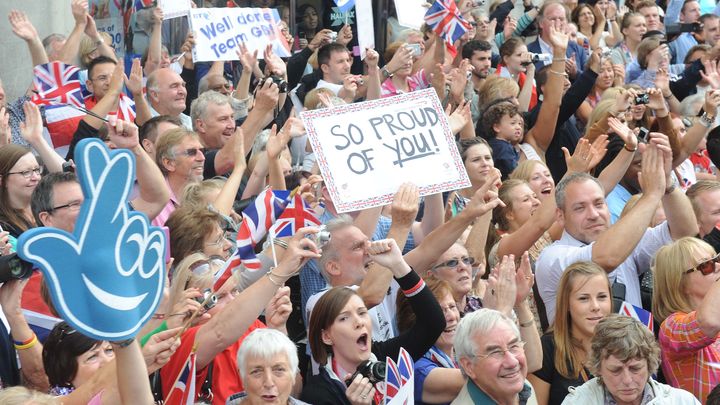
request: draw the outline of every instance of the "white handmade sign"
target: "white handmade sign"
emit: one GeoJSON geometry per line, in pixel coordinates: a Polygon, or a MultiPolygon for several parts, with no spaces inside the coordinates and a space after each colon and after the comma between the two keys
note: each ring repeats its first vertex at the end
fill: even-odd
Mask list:
{"type": "Polygon", "coordinates": [[[388,204],[401,183],[409,181],[419,186],[421,195],[426,195],[468,187],[470,183],[455,143],[447,118],[433,88],[382,99],[305,112],[301,114],[319,165],[337,212],[346,212],[388,204]]]}
{"type": "Polygon", "coordinates": [[[263,59],[263,53],[267,44],[272,43],[274,53],[281,57],[290,57],[289,45],[280,31],[279,26],[280,17],[276,9],[258,8],[212,8],[210,9],[193,9],[189,11],[190,26],[195,35],[195,45],[192,52],[194,62],[200,61],[233,60],[239,59],[236,53],[240,43],[244,43],[250,53],[259,50],[258,57],[263,59]]]}
{"type": "Polygon", "coordinates": [[[163,19],[166,20],[184,16],[188,15],[191,8],[191,0],[158,0],[158,5],[163,11],[163,19]]]}

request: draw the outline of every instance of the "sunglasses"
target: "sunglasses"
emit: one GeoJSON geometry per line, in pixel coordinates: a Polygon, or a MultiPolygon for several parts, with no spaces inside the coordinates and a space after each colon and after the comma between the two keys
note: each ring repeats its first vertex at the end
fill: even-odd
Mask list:
{"type": "Polygon", "coordinates": [[[193,157],[197,156],[198,153],[204,154],[206,152],[206,148],[188,148],[188,149],[178,152],[179,155],[183,155],[189,157],[193,157]]]}
{"type": "Polygon", "coordinates": [[[475,263],[475,258],[468,256],[466,256],[459,259],[452,259],[442,263],[436,265],[432,268],[433,270],[442,267],[455,268],[459,265],[461,261],[466,265],[470,266],[475,263]]]}
{"type": "Polygon", "coordinates": [[[720,262],[720,253],[714,257],[700,263],[694,267],[684,272],[684,274],[688,274],[693,272],[698,271],[704,275],[708,275],[712,274],[716,272],[715,267],[715,263],[720,262]]]}

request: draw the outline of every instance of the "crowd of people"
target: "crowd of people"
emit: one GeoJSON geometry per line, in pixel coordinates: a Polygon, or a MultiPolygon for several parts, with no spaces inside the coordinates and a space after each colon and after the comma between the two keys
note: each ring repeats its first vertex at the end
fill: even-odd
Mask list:
{"type": "Polygon", "coordinates": [[[13,9],[7,18],[15,36],[26,43],[34,66],[52,63],[79,67],[87,113],[60,129],[50,128],[44,107],[36,105],[32,86],[18,98],[8,98],[0,81],[0,255],[13,256],[22,232],[46,226],[72,233],[86,197],[71,163],[79,141],[94,137],[134,155],[137,181],[127,206],[167,230],[170,256],[162,302],[134,340],[96,341],[60,318],[40,271],[21,279],[9,277],[0,286],[0,404],[245,404],[381,405],[389,394],[380,368],[404,348],[414,361],[414,402],[420,404],[720,404],[720,182],[717,168],[720,164],[720,6],[711,0],[592,0],[456,1],[466,32],[454,43],[425,23],[419,31],[400,24],[401,1],[391,2],[382,22],[388,42],[359,54],[354,9],[347,10],[343,25],[328,24],[332,1],[291,2],[270,0],[206,2],[200,6],[277,8],[278,32],[290,46],[290,58],[279,57],[270,45],[258,53],[238,43],[235,60],[193,63],[194,33],[177,44],[164,35],[163,11],[157,6],[138,11],[137,21],[146,30],[129,45],[141,58],[126,60],[105,33],[100,32],[85,0],[71,0],[74,30],[42,37],[23,11],[13,9]],[[420,197],[419,178],[387,179],[400,184],[389,205],[343,214],[336,209],[299,113],[388,97],[433,88],[446,113],[470,187],[420,197]],[[240,264],[221,286],[215,274],[234,258],[243,209],[267,188],[297,191],[323,227],[303,227],[288,237],[268,238],[254,247],[262,269],[253,272],[240,264]],[[26,302],[37,301],[58,320],[47,334],[25,315],[26,302]],[[120,111],[129,98],[135,103],[132,117],[120,111]]]}

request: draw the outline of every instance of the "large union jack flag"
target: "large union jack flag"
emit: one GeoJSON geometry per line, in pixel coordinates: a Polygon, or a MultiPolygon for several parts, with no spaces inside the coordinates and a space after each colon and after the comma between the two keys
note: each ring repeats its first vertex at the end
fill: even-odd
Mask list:
{"type": "Polygon", "coordinates": [[[453,44],[465,34],[470,29],[470,25],[460,14],[454,0],[436,0],[428,10],[425,15],[425,21],[428,26],[448,43],[448,46],[454,48],[453,44]]]}
{"type": "Polygon", "coordinates": [[[33,72],[34,76],[33,83],[35,94],[31,100],[38,105],[64,105],[69,104],[81,107],[85,106],[79,75],[80,68],[55,61],[45,64],[38,65],[34,67],[33,72]]]}
{"type": "Polygon", "coordinates": [[[196,356],[193,351],[189,356],[177,380],[173,386],[165,402],[166,405],[193,405],[195,396],[196,364],[196,356]]]}

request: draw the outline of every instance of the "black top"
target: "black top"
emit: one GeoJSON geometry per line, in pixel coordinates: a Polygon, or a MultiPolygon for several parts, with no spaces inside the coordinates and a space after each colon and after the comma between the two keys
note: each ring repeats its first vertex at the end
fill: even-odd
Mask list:
{"type": "MultiPolygon", "coordinates": [[[[567,170],[564,155],[561,148],[565,146],[572,155],[578,142],[582,135],[576,128],[573,116],[582,103],[588,96],[597,78],[597,74],[591,69],[585,69],[577,78],[563,96],[557,119],[556,130],[545,154],[545,160],[555,182],[557,184],[564,175],[567,170]]],[[[537,105],[528,113],[526,120],[530,128],[536,124],[542,102],[540,100],[537,105]]]]}
{"type": "MultiPolygon", "coordinates": [[[[372,353],[379,359],[391,358],[397,359],[401,347],[406,349],[414,360],[421,358],[437,340],[444,330],[446,325],[443,312],[429,288],[424,287],[417,294],[407,298],[415,314],[422,314],[423,322],[416,322],[410,330],[392,339],[382,342],[372,342],[372,353]]],[[[300,399],[314,405],[327,405],[350,404],[345,394],[345,387],[342,382],[332,379],[321,365],[319,374],[308,378],[300,399]]],[[[412,271],[400,279],[396,279],[402,290],[409,290],[417,284],[420,279],[416,272],[412,271]]]]}
{"type": "MultiPolygon", "coordinates": [[[[562,376],[557,370],[554,363],[555,349],[554,336],[550,333],[541,337],[541,341],[543,353],[543,361],[542,368],[533,373],[537,377],[550,385],[549,400],[547,405],[560,405],[568,394],[569,387],[576,387],[581,385],[585,382],[582,378],[574,379],[569,379],[562,376]]],[[[585,371],[589,379],[594,378],[586,369],[585,371]]]]}
{"type": "Polygon", "coordinates": [[[20,384],[20,378],[17,361],[16,353],[14,348],[12,339],[3,322],[0,320],[0,388],[6,387],[15,386],[20,384]]]}

